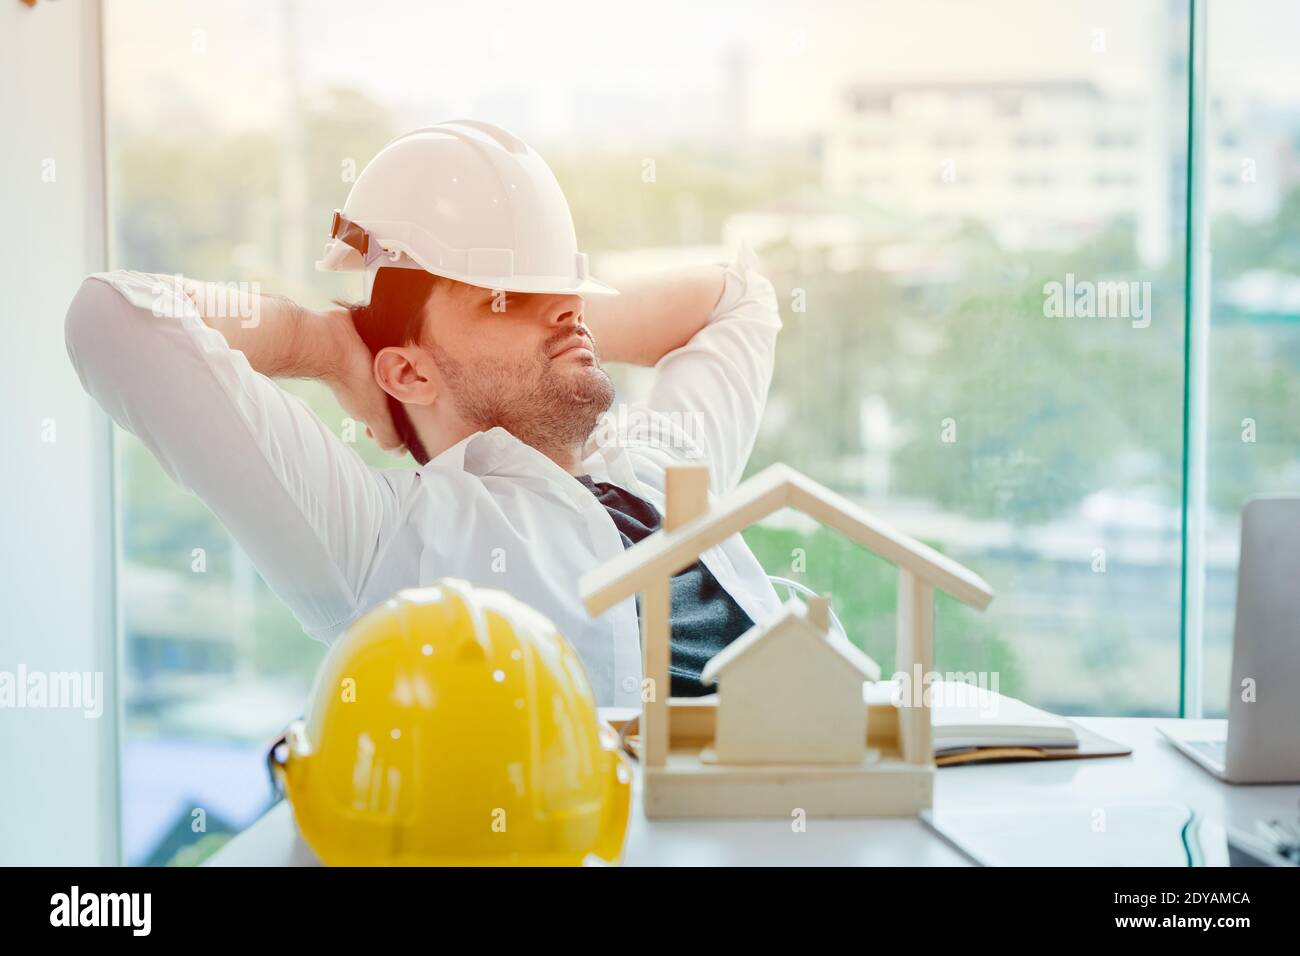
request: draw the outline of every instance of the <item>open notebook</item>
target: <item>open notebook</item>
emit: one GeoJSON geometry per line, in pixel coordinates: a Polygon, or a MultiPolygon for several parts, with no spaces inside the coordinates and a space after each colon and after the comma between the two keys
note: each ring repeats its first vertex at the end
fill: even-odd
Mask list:
{"type": "MultiPolygon", "coordinates": [[[[989,689],[962,682],[938,681],[930,685],[935,755],[961,750],[989,747],[1036,747],[1073,748],[1079,746],[1079,735],[1074,725],[1065,719],[989,689]]],[[[868,686],[867,702],[892,700],[898,693],[897,682],[886,681],[868,686]]]]}
{"type": "MultiPolygon", "coordinates": [[[[1131,748],[1102,736],[1069,720],[994,691],[963,682],[938,681],[931,685],[932,720],[936,763],[941,766],[1002,761],[1067,759],[1125,755],[1131,753],[1131,748]]],[[[864,696],[868,703],[888,703],[898,695],[897,682],[886,681],[866,685],[864,696]]]]}
{"type": "MultiPolygon", "coordinates": [[[[1061,759],[1124,755],[1132,750],[1065,719],[994,691],[961,682],[938,681],[930,685],[936,761],[940,766],[973,763],[1016,760],[1061,759]]],[[[868,682],[863,688],[866,704],[888,704],[898,695],[897,681],[868,682]]],[[[639,715],[639,709],[602,707],[599,713],[618,730],[639,715]]],[[[699,703],[717,699],[711,696],[695,699],[699,703]]]]}

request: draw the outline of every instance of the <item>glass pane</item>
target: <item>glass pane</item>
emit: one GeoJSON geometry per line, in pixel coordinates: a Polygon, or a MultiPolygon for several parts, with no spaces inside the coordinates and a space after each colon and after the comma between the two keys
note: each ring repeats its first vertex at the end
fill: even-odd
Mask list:
{"type": "Polygon", "coordinates": [[[1300,260],[1296,244],[1300,229],[1300,67],[1292,41],[1300,27],[1300,8],[1280,0],[1251,0],[1243,4],[1209,6],[1207,157],[1207,198],[1212,219],[1207,477],[1206,593],[1203,689],[1206,716],[1225,716],[1228,700],[1241,507],[1251,495],[1295,492],[1300,485],[1300,260]]]}
{"type": "MultiPolygon", "coordinates": [[[[106,45],[114,266],[260,284],[316,307],[361,291],[349,278],[312,272],[332,209],[342,204],[357,171],[394,133],[458,115],[512,127],[542,151],[564,186],[595,273],[730,257],[743,236],[765,257],[786,319],[767,416],[749,471],[782,459],[977,570],[999,593],[984,615],[939,601],[937,668],[972,674],[1039,705],[1067,713],[1171,713],[1177,710],[1187,19],[1185,2],[878,2],[721,4],[666,0],[653,11],[582,3],[517,4],[189,3],[139,0],[107,3],[106,45]]],[[[300,709],[322,648],[304,637],[201,503],[179,493],[135,441],[120,435],[127,709],[124,773],[128,861],[195,860],[194,810],[205,810],[210,847],[266,805],[260,749],[300,709]]],[[[893,659],[893,571],[830,533],[784,514],[746,534],[768,571],[832,593],[848,632],[888,669],[893,659]]],[[[319,386],[293,385],[330,424],[344,416],[319,386]]],[[[624,395],[643,387],[645,374],[619,373],[624,395]]]]}
{"type": "MultiPolygon", "coordinates": [[[[802,124],[816,148],[806,184],[732,218],[735,234],[764,228],[788,307],[767,426],[753,463],[790,461],[982,573],[999,593],[984,615],[940,601],[936,669],[997,679],[1001,690],[1061,713],[1172,714],[1178,706],[1179,607],[1187,6],[1160,4],[839,5],[822,15],[793,10],[773,21],[757,65],[765,135],[778,139],[802,124]]],[[[788,528],[749,534],[769,570],[782,574],[805,563],[807,580],[834,593],[841,614],[883,664],[893,659],[893,574],[886,566],[858,555],[828,532],[788,528]]]]}

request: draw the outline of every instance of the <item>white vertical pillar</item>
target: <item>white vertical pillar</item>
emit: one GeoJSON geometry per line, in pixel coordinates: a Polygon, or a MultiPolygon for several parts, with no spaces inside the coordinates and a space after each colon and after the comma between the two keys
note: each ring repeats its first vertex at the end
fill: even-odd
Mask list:
{"type": "Polygon", "coordinates": [[[117,678],[117,628],[115,619],[113,474],[109,420],[82,390],[66,354],[62,321],[83,276],[107,267],[100,3],[86,2],[0,3],[0,172],[8,227],[0,231],[0,334],[0,406],[5,409],[4,465],[0,473],[0,672],[91,675],[89,690],[100,684],[99,716],[87,716],[85,707],[0,707],[0,865],[94,865],[118,863],[117,678]]]}

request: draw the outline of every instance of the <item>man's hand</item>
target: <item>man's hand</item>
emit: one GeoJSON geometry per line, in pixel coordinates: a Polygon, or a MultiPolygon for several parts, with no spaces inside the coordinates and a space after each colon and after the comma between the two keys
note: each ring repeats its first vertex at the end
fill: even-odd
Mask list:
{"type": "Polygon", "coordinates": [[[373,371],[373,356],[358,335],[347,310],[339,309],[319,315],[321,325],[332,329],[331,335],[337,340],[338,364],[336,371],[324,373],[321,378],[334,394],[340,405],[351,417],[367,424],[367,432],[384,450],[399,452],[404,450],[402,441],[393,423],[389,406],[389,396],[378,384],[373,371]]]}
{"type": "Polygon", "coordinates": [[[232,348],[243,352],[252,368],[269,377],[306,378],[325,382],[349,416],[367,425],[367,432],[384,450],[398,450],[404,447],[390,416],[387,394],[379,387],[373,372],[373,357],[358,334],[347,311],[339,308],[318,314],[282,296],[261,295],[251,305],[255,322],[248,315],[231,314],[250,304],[220,291],[213,295],[206,283],[185,279],[182,286],[204,322],[221,333],[232,348]]]}
{"type": "Polygon", "coordinates": [[[705,326],[724,289],[725,267],[718,265],[702,265],[668,270],[614,282],[621,294],[616,297],[589,297],[584,300],[584,320],[591,332],[602,360],[652,367],[667,353],[686,344],[705,326]]]}

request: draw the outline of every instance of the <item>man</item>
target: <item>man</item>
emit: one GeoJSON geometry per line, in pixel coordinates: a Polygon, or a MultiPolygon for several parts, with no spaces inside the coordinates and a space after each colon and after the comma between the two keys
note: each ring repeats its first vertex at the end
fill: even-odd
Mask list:
{"type": "MultiPolygon", "coordinates": [[[[367,166],[335,222],[323,266],[365,268],[372,287],[369,302],[316,313],[278,297],[259,297],[247,311],[192,280],[117,271],[87,278],[70,307],[65,328],[69,353],[85,388],[122,427],[138,436],[175,480],[202,496],[311,637],[329,643],[367,610],[397,590],[452,576],[503,589],[548,615],[580,653],[600,704],[638,706],[642,696],[637,606],[632,599],[593,620],[580,605],[578,579],[661,525],[666,465],[708,461],[714,495],[735,486],[751,451],[768,390],[780,321],[774,291],[745,248],[732,265],[686,269],[625,284],[617,297],[586,275],[565,201],[548,168],[525,144],[489,124],[460,121],[399,137],[367,166]],[[406,448],[421,464],[418,470],[371,468],[300,401],[273,384],[273,377],[314,378],[324,382],[385,449],[406,448]],[[615,393],[601,360],[655,366],[655,379],[644,401],[610,411],[615,393]]],[[[780,604],[762,569],[738,534],[673,578],[672,694],[704,694],[698,675],[708,658],[780,604]]]]}

